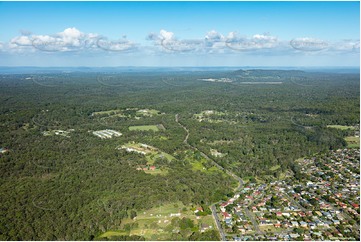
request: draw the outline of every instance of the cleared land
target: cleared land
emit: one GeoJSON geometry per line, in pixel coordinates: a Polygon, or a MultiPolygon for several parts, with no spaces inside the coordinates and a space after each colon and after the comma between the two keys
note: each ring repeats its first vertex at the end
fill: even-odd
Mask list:
{"type": "Polygon", "coordinates": [[[359,148],[360,146],[360,138],[358,137],[352,136],[348,136],[350,137],[346,137],[345,139],[348,144],[348,148],[359,148]]]}
{"type": "Polygon", "coordinates": [[[209,226],[213,229],[215,228],[213,220],[212,215],[201,216],[197,218],[193,211],[191,207],[186,207],[180,202],[178,203],[172,203],[163,205],[159,207],[154,208],[137,212],[137,216],[133,219],[128,218],[122,221],[122,223],[119,228],[119,231],[108,231],[99,236],[99,238],[103,238],[107,237],[110,240],[112,236],[121,235],[135,235],[144,236],[146,240],[168,240],[171,238],[171,234],[179,230],[179,227],[173,226],[171,222],[174,218],[181,218],[185,217],[190,219],[194,221],[198,228],[201,224],[205,224],[209,226]],[[132,228],[127,231],[125,229],[128,225],[132,228]],[[133,225],[138,224],[135,226],[133,225]]]}
{"type": "Polygon", "coordinates": [[[129,129],[131,131],[149,131],[151,130],[156,132],[160,130],[164,130],[165,129],[163,125],[141,125],[139,126],[130,126],[129,129]]]}
{"type": "Polygon", "coordinates": [[[224,154],[220,152],[219,152],[215,149],[210,149],[211,155],[215,157],[223,157],[227,154],[224,154]]]}
{"type": "Polygon", "coordinates": [[[150,117],[160,114],[160,111],[153,109],[140,109],[142,110],[138,110],[136,113],[136,114],[146,116],[150,116],[150,117]]]}
{"type": "Polygon", "coordinates": [[[343,130],[350,129],[356,129],[352,126],[348,126],[340,125],[327,125],[328,128],[334,128],[343,130]]]}
{"type": "Polygon", "coordinates": [[[125,235],[129,234],[125,231],[108,231],[99,236],[99,238],[111,238],[113,236],[118,236],[125,235]]]}
{"type": "Polygon", "coordinates": [[[158,127],[155,125],[144,125],[142,126],[130,126],[129,129],[131,131],[135,131],[133,130],[140,131],[151,131],[149,130],[155,131],[159,131],[158,127]]]}
{"type": "Polygon", "coordinates": [[[102,139],[109,139],[113,137],[119,137],[123,134],[114,130],[107,129],[105,130],[93,131],[92,134],[102,139]]]}
{"type": "Polygon", "coordinates": [[[153,109],[149,109],[129,108],[125,108],[121,109],[117,109],[109,110],[94,112],[91,115],[91,116],[104,122],[109,121],[113,119],[122,118],[134,119],[138,120],[145,117],[151,117],[156,116],[162,114],[160,111],[153,109]]]}
{"type": "Polygon", "coordinates": [[[144,155],[147,161],[147,165],[153,165],[156,159],[166,159],[169,161],[175,160],[175,158],[171,155],[162,151],[161,151],[157,148],[149,145],[138,143],[132,142],[123,145],[117,149],[124,149],[128,152],[132,152],[144,155]]]}
{"type": "Polygon", "coordinates": [[[233,82],[231,79],[227,78],[223,78],[217,79],[213,78],[210,78],[206,79],[197,79],[201,81],[212,82],[220,82],[229,83],[233,82]]]}
{"type": "Polygon", "coordinates": [[[124,116],[126,115],[122,115],[122,111],[117,109],[113,110],[109,110],[105,111],[94,112],[93,111],[92,116],[105,116],[103,115],[109,116],[118,115],[126,117],[124,116]]]}
{"type": "Polygon", "coordinates": [[[219,170],[218,168],[214,166],[209,164],[209,161],[205,158],[199,153],[195,153],[192,151],[185,151],[186,155],[185,160],[189,162],[192,166],[192,170],[197,171],[205,172],[207,173],[218,172],[219,170]]]}
{"type": "Polygon", "coordinates": [[[164,169],[158,169],[160,168],[153,170],[145,170],[144,172],[148,174],[155,175],[166,175],[168,174],[168,170],[164,169]]]}
{"type": "Polygon", "coordinates": [[[56,130],[44,131],[41,133],[45,136],[49,136],[58,135],[66,137],[70,137],[70,133],[74,131],[74,129],[70,129],[66,131],[62,130],[56,130]]]}

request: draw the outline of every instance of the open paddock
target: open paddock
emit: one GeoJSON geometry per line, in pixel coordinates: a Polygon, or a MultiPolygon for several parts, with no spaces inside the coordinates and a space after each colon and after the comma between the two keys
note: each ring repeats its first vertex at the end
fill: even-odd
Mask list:
{"type": "Polygon", "coordinates": [[[131,131],[153,131],[158,132],[159,130],[158,125],[143,125],[139,126],[130,126],[129,129],[131,131]]]}

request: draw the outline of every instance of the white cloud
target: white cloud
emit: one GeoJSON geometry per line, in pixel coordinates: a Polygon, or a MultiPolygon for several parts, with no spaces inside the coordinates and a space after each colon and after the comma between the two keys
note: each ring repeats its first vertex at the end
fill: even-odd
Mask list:
{"type": "Polygon", "coordinates": [[[214,30],[209,31],[206,35],[205,38],[206,41],[215,42],[219,42],[224,41],[224,36],[216,31],[214,30]]]}
{"type": "Polygon", "coordinates": [[[226,38],[221,34],[214,30],[210,30],[206,35],[204,39],[205,43],[205,45],[208,49],[207,51],[211,53],[218,52],[223,52],[224,47],[225,49],[225,44],[226,38]]]}
{"type": "Polygon", "coordinates": [[[223,35],[214,30],[209,31],[203,38],[195,39],[181,39],[183,40],[178,39],[174,33],[163,29],[158,33],[160,34],[150,33],[147,37],[147,39],[153,41],[156,46],[162,46],[161,50],[169,53],[174,52],[184,52],[205,53],[209,53],[220,52],[220,50],[225,48],[225,43],[224,45],[225,38],[223,35]]]}
{"type": "Polygon", "coordinates": [[[87,49],[91,49],[95,47],[97,39],[99,36],[96,34],[91,33],[87,34],[80,31],[74,27],[68,28],[63,31],[58,33],[54,35],[32,35],[33,42],[32,43],[34,48],[44,51],[58,51],[62,52],[73,51],[77,51],[87,49]]]}
{"type": "Polygon", "coordinates": [[[88,36],[77,29],[75,28],[67,28],[62,32],[58,33],[58,39],[59,39],[64,42],[64,44],[73,46],[78,47],[82,44],[83,41],[87,39],[88,36]]]}
{"type": "Polygon", "coordinates": [[[158,34],[150,33],[146,39],[153,41],[156,46],[161,46],[161,48],[155,51],[161,51],[169,53],[176,52],[186,52],[207,54],[215,54],[236,53],[236,51],[261,55],[287,55],[301,53],[300,51],[306,51],[317,50],[325,48],[328,44],[327,42],[311,38],[298,38],[291,41],[283,40],[279,40],[277,37],[267,33],[263,34],[255,34],[251,36],[240,36],[235,32],[230,32],[225,36],[215,30],[212,30],[206,33],[203,39],[178,39],[174,33],[163,29],[158,34]]]}
{"type": "Polygon", "coordinates": [[[338,42],[334,44],[330,47],[330,50],[336,51],[347,52],[359,52],[360,50],[360,41],[358,40],[344,40],[339,42],[338,42]]]}
{"type": "Polygon", "coordinates": [[[359,53],[360,47],[360,40],[345,40],[334,42],[318,39],[310,37],[303,37],[301,38],[297,38],[290,41],[290,46],[294,49],[299,53],[302,52],[315,52],[315,54],[321,53],[324,54],[340,54],[355,53],[359,53]]]}
{"type": "Polygon", "coordinates": [[[329,47],[329,43],[323,40],[318,39],[314,38],[307,37],[303,37],[301,38],[296,38],[291,40],[290,42],[290,46],[296,50],[303,51],[320,51],[325,50],[329,47]]]}
{"type": "Polygon", "coordinates": [[[68,28],[66,29],[62,32],[58,33],[59,36],[63,37],[63,39],[78,39],[82,38],[85,34],[81,32],[77,29],[74,27],[72,28],[68,28]]]}
{"type": "Polygon", "coordinates": [[[20,36],[13,38],[10,42],[10,44],[17,46],[30,46],[32,45],[32,41],[30,37],[28,36],[20,36]]]}
{"type": "Polygon", "coordinates": [[[126,36],[124,36],[123,39],[118,40],[114,41],[110,41],[106,38],[99,38],[96,43],[97,47],[104,50],[109,51],[127,51],[132,50],[136,48],[137,44],[126,39],[126,36]]]}
{"type": "Polygon", "coordinates": [[[155,45],[163,47],[160,49],[164,51],[167,52],[182,52],[197,51],[201,49],[202,49],[203,41],[199,40],[179,40],[176,38],[174,33],[163,29],[161,29],[159,33],[160,34],[150,33],[147,37],[148,40],[154,41],[155,45]]]}
{"type": "Polygon", "coordinates": [[[162,29],[157,33],[152,33],[148,34],[147,39],[153,42],[151,46],[142,46],[128,39],[125,35],[121,38],[117,40],[111,40],[96,33],[86,33],[81,31],[74,27],[71,27],[52,35],[45,34],[41,35],[33,34],[29,31],[21,31],[22,34],[13,38],[8,42],[0,44],[0,48],[4,52],[21,53],[41,51],[50,52],[68,52],[72,51],[85,53],[96,54],[100,51],[129,52],[134,52],[138,50],[139,54],[150,55],[160,53],[172,53],[181,52],[193,54],[236,54],[237,51],[259,55],[282,55],[286,56],[303,54],[310,55],[351,53],[355,52],[359,53],[360,45],[360,40],[344,40],[337,42],[330,42],[310,37],[297,38],[290,40],[280,40],[275,36],[268,34],[255,34],[252,36],[240,36],[235,32],[230,32],[226,35],[220,33],[215,30],[211,30],[204,35],[196,39],[179,39],[176,34],[168,30],[162,29]]]}
{"type": "Polygon", "coordinates": [[[227,36],[225,43],[226,43],[226,46],[233,50],[240,51],[253,51],[271,49],[275,48],[280,46],[280,42],[279,42],[277,37],[269,35],[270,34],[256,34],[251,37],[238,37],[238,34],[235,32],[230,32],[227,36]]]}
{"type": "Polygon", "coordinates": [[[9,49],[12,51],[21,52],[38,50],[48,52],[58,52],[81,51],[87,51],[101,49],[109,51],[123,51],[131,49],[135,47],[135,43],[132,42],[126,39],[126,37],[118,41],[109,41],[106,37],[102,37],[95,33],[86,33],[82,32],[75,27],[71,27],[66,29],[63,31],[53,35],[35,35],[28,32],[20,36],[14,37],[9,43],[9,49]]]}
{"type": "Polygon", "coordinates": [[[160,34],[154,33],[152,33],[148,34],[147,39],[150,40],[158,42],[163,41],[171,40],[175,40],[175,37],[173,32],[167,31],[163,29],[161,29],[159,33],[160,34]]]}
{"type": "Polygon", "coordinates": [[[160,36],[162,40],[174,40],[174,33],[172,32],[167,31],[162,29],[161,31],[160,29],[160,36]]]}
{"type": "Polygon", "coordinates": [[[8,44],[3,46],[4,50],[7,51],[17,53],[30,52],[34,52],[34,49],[32,45],[32,41],[31,37],[27,36],[20,36],[12,38],[8,44]]]}

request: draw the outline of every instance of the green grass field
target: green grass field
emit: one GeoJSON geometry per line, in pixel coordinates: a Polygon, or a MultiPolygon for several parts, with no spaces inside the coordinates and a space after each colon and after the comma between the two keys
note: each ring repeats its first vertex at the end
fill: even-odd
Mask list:
{"type": "Polygon", "coordinates": [[[163,152],[160,154],[164,156],[162,157],[166,157],[164,158],[168,159],[168,161],[176,160],[174,159],[176,158],[171,155],[167,153],[163,152]]]}
{"type": "MultiPolygon", "coordinates": [[[[170,214],[174,214],[178,213],[182,214],[180,218],[185,217],[189,218],[193,220],[196,225],[201,223],[213,226],[214,229],[215,227],[213,220],[212,215],[202,216],[198,219],[190,207],[185,206],[181,202],[165,204],[161,206],[137,212],[137,217],[133,220],[129,218],[122,221],[122,227],[126,224],[134,223],[138,223],[138,228],[134,229],[130,231],[129,235],[137,235],[145,237],[146,240],[169,240],[171,236],[171,232],[173,228],[171,224],[171,220],[175,217],[170,217],[170,214]],[[186,211],[182,211],[184,207],[186,207],[186,211]],[[167,230],[170,226],[171,230],[167,230]]],[[[109,237],[108,233],[115,233],[110,231],[103,234],[102,237],[109,237]]]]}
{"type": "Polygon", "coordinates": [[[204,171],[205,169],[205,168],[202,163],[203,162],[198,161],[194,161],[196,162],[191,162],[192,167],[192,171],[193,170],[197,171],[195,170],[204,171]]]}
{"type": "Polygon", "coordinates": [[[173,160],[176,160],[174,159],[176,158],[171,155],[167,153],[163,152],[153,152],[152,154],[148,155],[146,155],[147,164],[149,165],[153,165],[156,159],[159,159],[164,158],[168,160],[169,162],[173,160]]]}
{"type": "Polygon", "coordinates": [[[186,158],[186,159],[192,166],[192,170],[197,171],[199,171],[207,173],[218,172],[220,171],[219,168],[215,167],[216,166],[211,166],[211,167],[207,169],[205,166],[206,162],[207,164],[208,162],[209,161],[202,157],[200,160],[193,159],[195,158],[191,155],[187,155],[186,158]]]}
{"type": "Polygon", "coordinates": [[[153,175],[164,175],[168,174],[168,170],[164,169],[160,170],[162,169],[155,169],[157,170],[152,171],[154,170],[148,170],[144,171],[145,173],[153,175]]]}
{"type": "Polygon", "coordinates": [[[207,162],[207,160],[203,157],[198,157],[198,159],[195,158],[194,153],[190,151],[185,153],[187,154],[185,160],[189,162],[192,166],[192,170],[196,171],[200,171],[205,172],[206,170],[203,164],[207,162]]]}
{"type": "MultiPolygon", "coordinates": [[[[147,149],[143,147],[141,143],[130,142],[130,143],[125,144],[121,147],[125,147],[139,150],[145,152],[145,158],[147,161],[147,165],[153,165],[156,159],[166,159],[170,162],[174,160],[176,160],[176,158],[169,154],[161,151],[156,148],[157,147],[148,146],[149,148],[147,149]]],[[[167,171],[160,171],[156,172],[154,171],[149,173],[154,174],[166,174],[167,171]]]]}
{"type": "Polygon", "coordinates": [[[333,128],[342,130],[353,129],[355,128],[353,126],[349,126],[337,125],[327,125],[328,128],[333,128]]]}
{"type": "Polygon", "coordinates": [[[275,171],[281,168],[281,166],[279,165],[274,165],[276,166],[272,166],[272,167],[268,169],[271,171],[275,171]]]}
{"type": "Polygon", "coordinates": [[[154,116],[159,114],[159,111],[154,109],[144,109],[136,111],[137,116],[138,115],[149,116],[154,116]]]}
{"type": "Polygon", "coordinates": [[[115,110],[111,110],[103,111],[93,112],[92,116],[93,114],[93,116],[100,115],[112,115],[120,113],[121,111],[117,109],[113,109],[115,110]]]}
{"type": "Polygon", "coordinates": [[[108,231],[104,233],[99,236],[99,238],[112,238],[110,237],[114,236],[128,235],[128,233],[124,231],[108,231]]]}
{"type": "Polygon", "coordinates": [[[159,129],[157,125],[143,125],[139,126],[130,126],[129,129],[131,131],[148,131],[152,130],[153,131],[157,131],[155,132],[159,131],[159,129]]]}
{"type": "Polygon", "coordinates": [[[360,139],[359,137],[351,136],[347,136],[349,137],[345,137],[345,139],[348,144],[348,148],[359,148],[360,146],[360,139]]]}

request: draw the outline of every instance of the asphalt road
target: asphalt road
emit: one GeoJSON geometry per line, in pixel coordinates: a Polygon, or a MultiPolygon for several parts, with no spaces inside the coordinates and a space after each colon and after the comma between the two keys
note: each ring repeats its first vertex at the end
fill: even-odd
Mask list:
{"type": "Polygon", "coordinates": [[[209,208],[211,208],[212,214],[216,224],[218,230],[220,234],[221,240],[222,241],[226,241],[226,237],[218,217],[217,212],[215,206],[216,205],[213,205],[209,208]]]}
{"type": "MultiPolygon", "coordinates": [[[[175,121],[185,130],[186,134],[186,136],[183,142],[185,144],[192,148],[192,149],[197,151],[206,159],[212,162],[214,166],[215,166],[221,170],[225,171],[225,172],[239,182],[239,186],[235,189],[235,191],[240,189],[243,185],[244,183],[242,179],[233,173],[231,171],[227,170],[221,166],[214,160],[201,151],[196,147],[193,146],[188,143],[189,134],[190,134],[188,129],[183,125],[179,122],[179,116],[177,113],[175,116],[175,121]]],[[[224,231],[222,227],[214,204],[210,207],[211,209],[213,218],[215,221],[218,231],[219,229],[220,236],[222,241],[226,241],[226,236],[224,231]]]]}

